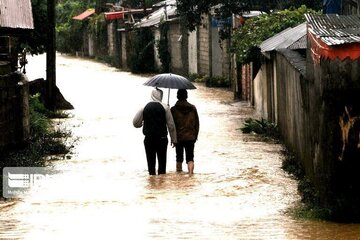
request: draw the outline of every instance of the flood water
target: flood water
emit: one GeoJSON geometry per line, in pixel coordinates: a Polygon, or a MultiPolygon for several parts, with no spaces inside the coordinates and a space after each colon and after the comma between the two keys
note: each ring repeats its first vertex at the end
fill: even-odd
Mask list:
{"type": "MultiPolygon", "coordinates": [[[[0,239],[31,239],[35,240],[70,239],[327,239],[360,239],[360,224],[344,224],[294,219],[285,212],[299,201],[296,182],[281,170],[282,152],[283,147],[279,144],[261,141],[258,136],[242,134],[239,129],[247,117],[256,117],[253,109],[246,103],[232,101],[232,93],[222,89],[207,88],[197,83],[197,90],[189,90],[189,101],[197,106],[200,119],[200,133],[195,148],[195,175],[189,176],[186,172],[180,173],[175,172],[175,158],[174,149],[168,148],[167,175],[148,177],[142,131],[132,126],[132,119],[137,110],[149,100],[152,88],[141,85],[150,77],[134,75],[92,61],[58,55],[57,64],[57,84],[66,98],[76,109],[69,112],[73,117],[57,122],[62,127],[71,130],[74,137],[78,138],[71,158],[54,162],[53,166],[57,171],[42,188],[34,190],[26,198],[0,203],[0,239]]],[[[45,76],[44,56],[29,59],[28,75],[30,79],[45,76]]],[[[170,90],[170,106],[176,102],[176,90],[170,90]]],[[[164,89],[166,103],[168,92],[164,89]]]]}

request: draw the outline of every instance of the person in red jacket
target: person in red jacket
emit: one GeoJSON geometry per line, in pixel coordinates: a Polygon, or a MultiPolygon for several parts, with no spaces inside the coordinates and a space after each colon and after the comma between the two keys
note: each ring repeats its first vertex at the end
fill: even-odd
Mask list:
{"type": "Polygon", "coordinates": [[[186,89],[178,89],[177,96],[178,100],[175,105],[171,108],[171,112],[173,116],[177,134],[176,155],[176,171],[182,171],[182,165],[184,158],[184,151],[185,149],[186,161],[188,168],[189,174],[193,174],[194,168],[194,147],[198,137],[199,129],[199,119],[196,107],[187,101],[188,95],[186,89]]]}

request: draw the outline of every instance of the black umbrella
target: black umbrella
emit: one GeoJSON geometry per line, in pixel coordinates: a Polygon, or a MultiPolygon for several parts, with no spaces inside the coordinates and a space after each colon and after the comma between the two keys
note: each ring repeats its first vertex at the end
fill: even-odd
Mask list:
{"type": "Polygon", "coordinates": [[[196,89],[196,87],[186,78],[182,76],[176,74],[170,73],[164,73],[162,74],[158,74],[151,78],[142,85],[149,86],[150,86],[162,88],[167,88],[169,89],[168,100],[169,105],[170,89],[196,89]]]}

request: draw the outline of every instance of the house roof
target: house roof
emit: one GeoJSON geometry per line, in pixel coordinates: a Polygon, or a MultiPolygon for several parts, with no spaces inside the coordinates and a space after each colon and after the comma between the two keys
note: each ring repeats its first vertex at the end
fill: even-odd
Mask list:
{"type": "Polygon", "coordinates": [[[322,15],[310,14],[305,14],[309,27],[309,31],[324,42],[328,46],[345,44],[350,43],[360,43],[360,15],[348,15],[326,14],[322,15]]]}
{"type": "Polygon", "coordinates": [[[0,27],[4,28],[21,29],[32,29],[34,28],[32,11],[31,0],[1,0],[0,9],[0,27]]]}
{"type": "Polygon", "coordinates": [[[176,13],[177,8],[176,4],[176,0],[169,0],[161,2],[163,4],[162,7],[147,16],[140,20],[141,21],[137,23],[133,26],[138,27],[149,27],[157,25],[164,19],[166,18],[168,19],[172,17],[176,16],[177,12],[176,13]]]}
{"type": "Polygon", "coordinates": [[[292,28],[288,28],[270,38],[266,40],[261,43],[260,48],[262,53],[268,52],[279,49],[306,49],[307,47],[307,43],[306,39],[307,29],[306,23],[304,23],[292,28]]]}
{"type": "MultiPolygon", "coordinates": [[[[106,12],[104,13],[105,17],[106,20],[110,20],[123,19],[127,16],[126,15],[140,14],[144,13],[144,9],[124,9],[120,11],[108,12],[106,12]]],[[[152,12],[152,8],[147,8],[146,11],[148,12],[152,12]]]]}
{"type": "Polygon", "coordinates": [[[76,20],[80,20],[80,21],[84,20],[88,18],[95,13],[95,9],[88,9],[82,13],[78,15],[73,17],[72,19],[76,20]]]}
{"type": "Polygon", "coordinates": [[[104,13],[106,21],[107,20],[113,20],[120,19],[124,19],[125,13],[124,15],[124,11],[117,11],[115,12],[106,12],[104,13]]]}

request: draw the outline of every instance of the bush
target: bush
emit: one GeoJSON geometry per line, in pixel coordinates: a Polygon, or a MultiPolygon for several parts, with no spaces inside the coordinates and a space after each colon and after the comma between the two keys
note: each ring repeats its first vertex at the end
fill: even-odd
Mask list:
{"type": "Polygon", "coordinates": [[[245,122],[244,127],[240,128],[243,133],[253,133],[265,135],[270,137],[277,138],[277,139],[280,137],[277,125],[266,120],[262,118],[261,120],[254,119],[250,118],[249,118],[245,120],[245,122]]]}
{"type": "Polygon", "coordinates": [[[69,53],[73,54],[77,51],[80,51],[82,46],[83,38],[82,32],[85,30],[83,21],[74,20],[71,18],[79,14],[89,7],[84,1],[76,0],[67,0],[59,2],[56,6],[56,44],[58,52],[69,53]]]}
{"type": "Polygon", "coordinates": [[[160,38],[158,41],[156,47],[157,45],[158,52],[162,67],[161,71],[162,73],[166,73],[170,72],[171,56],[169,52],[168,39],[167,35],[168,35],[169,28],[169,24],[166,22],[164,22],[159,25],[160,30],[160,38]]]}
{"type": "Polygon", "coordinates": [[[129,65],[132,73],[148,73],[155,71],[154,65],[155,67],[154,54],[154,46],[155,42],[154,37],[150,28],[140,28],[131,33],[131,43],[127,46],[131,46],[130,59],[129,65]]]}
{"type": "Polygon", "coordinates": [[[300,7],[300,8],[292,10],[285,10],[275,13],[269,15],[267,14],[262,15],[247,20],[244,25],[236,30],[233,35],[232,51],[236,53],[237,58],[237,62],[240,64],[248,63],[258,59],[260,55],[260,44],[265,40],[271,37],[285,29],[289,27],[293,27],[304,22],[305,18],[304,14],[307,13],[314,12],[313,10],[309,9],[305,6],[300,7]]]}
{"type": "Polygon", "coordinates": [[[55,129],[53,126],[49,116],[54,116],[56,114],[46,109],[40,100],[40,95],[31,96],[29,100],[30,122],[30,135],[29,144],[23,148],[9,151],[2,153],[0,157],[2,160],[0,163],[2,167],[38,167],[46,165],[45,157],[51,155],[65,154],[69,153],[74,144],[66,144],[68,139],[71,137],[71,132],[65,129],[55,129]]]}

